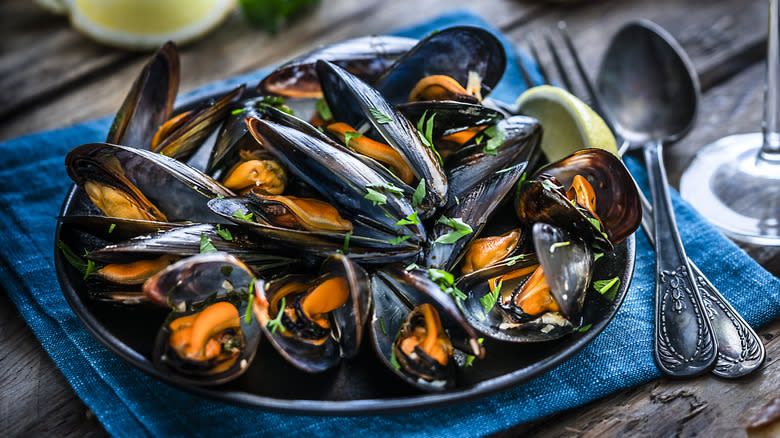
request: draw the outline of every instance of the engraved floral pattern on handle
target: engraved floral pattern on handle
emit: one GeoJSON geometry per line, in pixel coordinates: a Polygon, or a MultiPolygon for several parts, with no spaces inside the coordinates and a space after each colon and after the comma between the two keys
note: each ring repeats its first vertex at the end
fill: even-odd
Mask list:
{"type": "Polygon", "coordinates": [[[694,286],[691,282],[687,267],[683,265],[673,270],[664,270],[660,272],[658,285],[660,302],[659,315],[660,323],[656,327],[660,332],[657,338],[657,359],[663,367],[674,373],[683,373],[688,368],[695,368],[700,364],[709,362],[715,353],[713,339],[705,320],[705,315],[701,307],[695,304],[694,286]],[[695,335],[695,347],[692,351],[686,351],[685,346],[692,345],[690,338],[691,334],[695,335]],[[691,324],[695,324],[695,333],[691,333],[691,324]]]}

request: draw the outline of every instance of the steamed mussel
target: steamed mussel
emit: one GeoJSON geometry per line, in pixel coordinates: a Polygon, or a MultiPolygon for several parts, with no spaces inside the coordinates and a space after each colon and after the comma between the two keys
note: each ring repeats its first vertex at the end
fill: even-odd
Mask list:
{"type": "Polygon", "coordinates": [[[487,355],[480,335],[511,342],[545,341],[567,335],[580,326],[597,254],[611,250],[635,230],[640,212],[634,187],[618,158],[601,151],[586,150],[534,172],[542,156],[539,146],[543,132],[538,120],[487,107],[484,100],[502,77],[507,58],[499,41],[484,29],[459,25],[418,40],[389,37],[364,38],[321,49],[286,63],[260,82],[257,95],[242,99],[243,86],[174,112],[173,104],[179,84],[179,63],[175,46],[166,43],[145,67],[116,116],[106,142],[76,146],[66,158],[68,173],[77,185],[84,211],[59,219],[89,235],[85,278],[122,290],[122,294],[94,293],[103,300],[131,296],[171,312],[158,332],[152,359],[159,369],[192,384],[219,384],[235,378],[250,367],[262,335],[291,366],[309,373],[325,372],[358,355],[367,325],[378,360],[403,381],[426,392],[456,387],[465,367],[487,355]]]}

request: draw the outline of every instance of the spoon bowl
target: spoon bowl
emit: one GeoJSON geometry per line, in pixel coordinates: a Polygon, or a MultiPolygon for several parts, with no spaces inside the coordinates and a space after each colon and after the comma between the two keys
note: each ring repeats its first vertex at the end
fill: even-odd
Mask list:
{"type": "Polygon", "coordinates": [[[660,139],[667,145],[682,138],[693,126],[700,96],[698,78],[692,65],[683,50],[670,34],[658,25],[647,20],[638,20],[627,24],[614,36],[602,60],[597,80],[597,85],[607,117],[611,121],[613,130],[633,148],[639,147],[648,142],[660,139]]]}

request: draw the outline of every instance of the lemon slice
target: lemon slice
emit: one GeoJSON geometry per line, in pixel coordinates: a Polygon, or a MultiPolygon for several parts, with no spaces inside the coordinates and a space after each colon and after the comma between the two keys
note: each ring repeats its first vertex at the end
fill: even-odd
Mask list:
{"type": "Polygon", "coordinates": [[[542,150],[550,162],[558,161],[576,151],[585,148],[601,148],[619,156],[616,143],[615,137],[602,118],[592,109],[582,101],[570,93],[558,87],[545,85],[528,89],[517,99],[517,108],[520,113],[538,119],[543,126],[543,134],[541,144],[542,150]]]}
{"type": "Polygon", "coordinates": [[[69,0],[71,24],[84,33],[103,43],[127,49],[138,50],[156,49],[169,39],[182,44],[202,36],[220,24],[235,7],[236,0],[69,0]]]}

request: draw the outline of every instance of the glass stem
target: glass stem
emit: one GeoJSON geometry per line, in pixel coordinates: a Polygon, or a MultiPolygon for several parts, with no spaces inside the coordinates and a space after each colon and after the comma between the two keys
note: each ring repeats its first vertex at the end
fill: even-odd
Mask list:
{"type": "Polygon", "coordinates": [[[769,26],[768,35],[766,81],[764,95],[764,109],[762,129],[763,137],[763,144],[758,159],[773,162],[780,163],[780,48],[778,24],[778,0],[770,0],[769,9],[769,26]]]}

